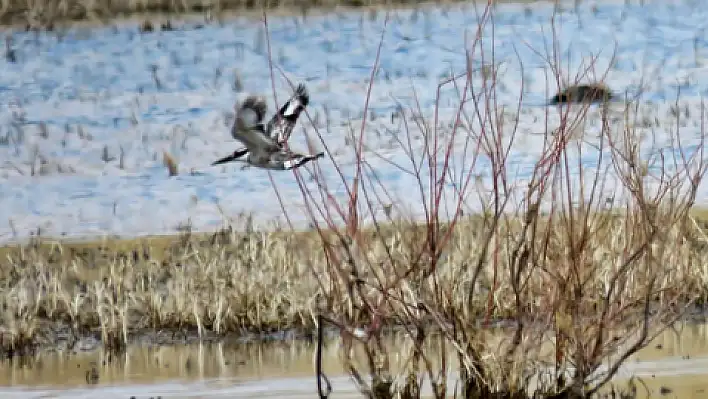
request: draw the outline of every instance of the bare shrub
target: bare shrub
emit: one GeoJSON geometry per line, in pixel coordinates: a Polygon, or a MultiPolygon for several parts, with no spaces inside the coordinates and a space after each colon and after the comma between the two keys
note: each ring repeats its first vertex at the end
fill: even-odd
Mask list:
{"type": "MultiPolygon", "coordinates": [[[[489,3],[480,16],[476,36],[468,43],[467,72],[440,84],[432,121],[403,114],[399,145],[411,164],[394,165],[416,183],[407,194],[417,196],[423,217],[418,219],[393,203],[392,211],[385,183],[378,180],[369,160],[376,152],[366,150],[366,119],[353,139],[356,162],[346,178],[345,165],[333,164],[347,195],[339,197],[318,167],[295,171],[311,223],[319,233],[326,262],[309,264],[321,290],[318,312],[341,332],[343,364],[367,398],[418,397],[427,383],[436,398],[458,395],[467,398],[490,397],[589,397],[605,387],[627,358],[648,344],[655,335],[685,314],[699,294],[684,285],[695,266],[706,260],[687,240],[689,213],[706,170],[703,149],[704,131],[696,151],[683,147],[678,129],[669,133],[673,149],[647,146],[636,120],[638,103],[628,103],[619,113],[606,102],[596,109],[587,104],[557,106],[558,121],[547,111],[547,131],[529,174],[520,181],[512,166],[517,147],[521,105],[513,112],[498,104],[495,60],[482,47],[482,32],[493,12],[489,3]],[[459,92],[458,106],[446,131],[440,117],[440,92],[451,85],[459,92]],[[403,331],[405,339],[393,347],[383,342],[388,326],[403,331]],[[473,61],[490,66],[480,80],[473,68],[473,61]],[[587,120],[600,119],[599,131],[592,137],[587,120]],[[403,367],[397,370],[391,366],[394,358],[404,358],[403,367]],[[490,165],[486,178],[478,170],[482,163],[490,165]],[[414,134],[424,137],[421,146],[412,143],[414,134]],[[502,326],[492,340],[488,328],[502,326]]],[[[564,87],[565,80],[555,48],[547,58],[557,89],[564,87]]],[[[579,82],[594,70],[594,58],[574,79],[579,82]]],[[[420,107],[411,113],[422,115],[420,107]]],[[[375,80],[372,72],[369,91],[375,80]]],[[[378,67],[378,54],[372,70],[378,67]]]]}

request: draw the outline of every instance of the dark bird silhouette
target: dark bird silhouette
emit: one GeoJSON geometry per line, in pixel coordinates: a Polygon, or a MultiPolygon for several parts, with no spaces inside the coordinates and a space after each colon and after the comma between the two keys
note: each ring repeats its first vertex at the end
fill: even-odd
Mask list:
{"type": "Polygon", "coordinates": [[[615,98],[615,96],[610,89],[603,85],[599,84],[582,84],[568,87],[558,93],[549,100],[549,104],[554,105],[564,103],[585,103],[604,102],[615,98]]]}

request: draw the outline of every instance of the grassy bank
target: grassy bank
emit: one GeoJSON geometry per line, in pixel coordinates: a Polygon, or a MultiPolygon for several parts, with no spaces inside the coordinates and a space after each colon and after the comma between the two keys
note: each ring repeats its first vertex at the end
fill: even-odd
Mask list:
{"type": "MultiPolygon", "coordinates": [[[[2,354],[12,355],[43,346],[55,346],[61,338],[71,348],[74,342],[88,335],[100,339],[110,348],[121,349],[135,337],[146,332],[194,333],[198,336],[272,332],[290,329],[309,329],[313,327],[315,313],[324,308],[335,313],[342,303],[333,303],[323,296],[322,280],[312,272],[327,274],[327,261],[320,236],[315,232],[249,232],[226,230],[212,234],[192,234],[119,240],[115,239],[91,242],[38,239],[26,244],[0,248],[0,302],[2,306],[2,354]]],[[[487,295],[466,298],[464,287],[472,278],[468,262],[481,256],[485,218],[477,216],[464,218],[454,229],[443,261],[438,267],[440,290],[456,294],[444,307],[451,312],[489,309],[487,295]]],[[[704,234],[693,221],[702,226],[708,225],[708,211],[695,211],[683,230],[671,233],[676,240],[672,253],[665,255],[676,260],[675,271],[667,279],[678,279],[689,289],[704,292],[708,281],[701,265],[708,263],[708,251],[704,234]]],[[[392,259],[413,263],[410,258],[425,241],[425,226],[400,222],[364,232],[361,239],[371,243],[365,256],[374,263],[388,263],[392,259]],[[387,250],[379,243],[388,243],[387,250]]],[[[477,290],[489,292],[496,284],[491,318],[503,318],[515,312],[512,285],[503,275],[496,276],[491,262],[477,280],[477,290]]],[[[623,216],[605,214],[594,223],[597,251],[615,253],[618,249],[612,237],[625,233],[628,220],[623,216]]],[[[538,300],[527,306],[530,313],[542,311],[545,296],[543,276],[528,281],[538,300]]],[[[503,234],[518,235],[522,226],[521,220],[507,222],[503,234]]],[[[598,269],[593,285],[601,286],[607,273],[598,269]]],[[[643,288],[638,278],[627,290],[643,288]]],[[[559,228],[557,236],[551,240],[562,240],[563,230],[559,228]]],[[[331,234],[328,245],[339,246],[331,234]]],[[[390,318],[385,324],[397,322],[390,318]]]]}
{"type": "MultiPolygon", "coordinates": [[[[298,14],[314,12],[325,12],[335,9],[352,9],[385,7],[392,8],[459,2],[461,0],[386,0],[382,1],[360,0],[267,0],[263,1],[249,0],[102,0],[95,1],[83,0],[36,0],[34,1],[4,1],[0,9],[0,25],[10,25],[39,30],[52,30],[59,26],[78,22],[107,23],[112,20],[132,17],[150,21],[157,19],[191,17],[202,15],[207,20],[226,18],[230,15],[241,15],[254,12],[258,17],[263,10],[268,10],[270,14],[298,14]]],[[[538,0],[495,0],[494,3],[532,3],[538,0]]]]}
{"type": "Polygon", "coordinates": [[[207,19],[219,18],[225,13],[240,13],[252,11],[260,12],[265,9],[274,12],[302,13],[310,9],[333,9],[339,7],[356,8],[378,6],[408,6],[430,2],[429,1],[391,0],[380,2],[361,0],[277,0],[264,1],[244,0],[223,0],[219,1],[203,0],[103,0],[96,1],[80,0],[40,0],[36,1],[5,1],[0,10],[0,25],[19,25],[34,29],[52,29],[58,24],[80,21],[106,22],[112,19],[130,17],[143,17],[147,19],[158,15],[170,17],[177,17],[185,15],[205,15],[207,19]]]}

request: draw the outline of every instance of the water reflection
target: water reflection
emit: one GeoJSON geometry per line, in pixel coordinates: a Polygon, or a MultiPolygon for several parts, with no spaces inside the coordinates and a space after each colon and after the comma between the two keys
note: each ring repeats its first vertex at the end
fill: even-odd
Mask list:
{"type": "MultiPolygon", "coordinates": [[[[188,381],[214,379],[254,380],[253,379],[309,376],[313,374],[313,362],[314,344],[302,342],[264,343],[238,344],[212,343],[155,347],[131,347],[125,355],[112,357],[98,351],[74,354],[54,352],[42,353],[23,363],[6,361],[0,363],[0,385],[32,385],[67,387],[87,385],[86,373],[94,369],[98,371],[98,385],[155,383],[170,380],[184,380],[188,381]]],[[[335,345],[327,345],[324,352],[323,365],[329,370],[340,370],[335,345]]]]}
{"type": "MultiPolygon", "coordinates": [[[[236,344],[232,343],[212,343],[155,347],[131,347],[125,355],[112,358],[99,352],[71,354],[52,352],[42,353],[25,362],[0,361],[0,385],[9,388],[0,388],[0,397],[31,396],[29,389],[37,397],[94,397],[98,394],[109,397],[147,397],[161,395],[185,397],[312,397],[315,393],[313,364],[315,347],[312,343],[298,342],[236,344]],[[93,372],[96,376],[95,385],[90,377],[93,372]]],[[[628,362],[616,382],[620,384],[631,374],[639,377],[638,390],[640,397],[667,397],[690,398],[705,397],[708,390],[708,325],[687,324],[672,330],[667,330],[648,347],[628,362]]],[[[323,354],[323,367],[333,382],[336,397],[358,397],[355,388],[343,372],[338,355],[338,343],[332,342],[325,346],[323,354]]]]}

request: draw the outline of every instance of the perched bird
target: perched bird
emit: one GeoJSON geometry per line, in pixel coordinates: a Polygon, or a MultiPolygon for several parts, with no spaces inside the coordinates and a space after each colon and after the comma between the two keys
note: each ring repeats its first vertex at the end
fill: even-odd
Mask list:
{"type": "Polygon", "coordinates": [[[246,155],[246,163],[263,168],[279,170],[287,170],[299,167],[308,162],[324,156],[323,152],[313,155],[306,155],[293,152],[287,148],[287,142],[300,115],[309,102],[309,96],[304,85],[299,83],[294,94],[264,126],[263,122],[267,108],[266,102],[263,98],[255,96],[248,96],[237,110],[234,124],[231,132],[233,137],[243,143],[246,147],[237,150],[232,154],[216,161],[211,165],[216,165],[239,160],[246,155]]]}

